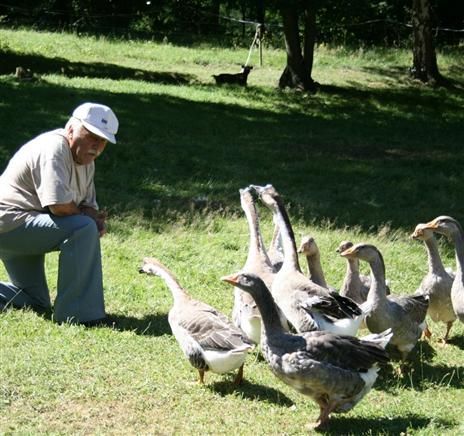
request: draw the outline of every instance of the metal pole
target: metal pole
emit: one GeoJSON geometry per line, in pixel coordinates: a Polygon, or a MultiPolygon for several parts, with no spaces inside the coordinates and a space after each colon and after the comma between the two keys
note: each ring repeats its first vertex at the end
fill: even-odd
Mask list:
{"type": "Polygon", "coordinates": [[[264,24],[262,23],[258,24],[257,27],[256,32],[257,36],[257,40],[259,45],[259,49],[260,65],[261,66],[263,65],[262,54],[262,46],[265,28],[264,24]]]}

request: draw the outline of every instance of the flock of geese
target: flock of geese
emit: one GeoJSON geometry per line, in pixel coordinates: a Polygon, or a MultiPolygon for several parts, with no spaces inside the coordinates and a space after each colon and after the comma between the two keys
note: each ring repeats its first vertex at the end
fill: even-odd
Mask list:
{"type": "Polygon", "coordinates": [[[290,221],[281,197],[272,185],[261,186],[252,185],[240,191],[241,205],[249,225],[249,249],[246,261],[241,271],[220,278],[234,287],[234,300],[232,320],[211,306],[193,298],[179,283],[173,273],[155,258],[145,258],[139,272],[160,276],[172,292],[173,302],[168,318],[172,331],[187,359],[198,370],[200,382],[204,382],[205,371],[224,373],[239,369],[234,382],[238,384],[243,380],[243,369],[247,353],[257,345],[274,375],[297,391],[310,397],[319,405],[320,413],[314,427],[321,428],[328,424],[330,414],[349,411],[369,392],[377,378],[379,367],[393,358],[404,364],[421,335],[430,336],[426,321],[427,313],[434,321],[445,323],[447,328],[443,341],[447,342],[451,327],[456,318],[464,323],[464,286],[462,268],[464,264],[464,234],[459,222],[448,216],[441,216],[425,224],[418,224],[411,237],[424,242],[428,255],[428,271],[414,295],[397,296],[391,293],[385,277],[385,265],[381,252],[372,244],[343,241],[336,251],[347,261],[347,270],[340,291],[327,284],[320,261],[320,253],[314,238],[304,237],[298,250],[290,221]],[[276,229],[269,248],[265,247],[260,230],[256,203],[258,199],[271,210],[276,229]],[[451,273],[445,269],[440,258],[435,233],[446,235],[454,243],[456,255],[456,273],[451,273]],[[298,254],[303,254],[308,264],[309,277],[301,271],[298,254]],[[360,274],[359,261],[368,262],[371,272],[369,276],[360,274]],[[356,338],[359,327],[366,327],[371,334],[356,338]]]}

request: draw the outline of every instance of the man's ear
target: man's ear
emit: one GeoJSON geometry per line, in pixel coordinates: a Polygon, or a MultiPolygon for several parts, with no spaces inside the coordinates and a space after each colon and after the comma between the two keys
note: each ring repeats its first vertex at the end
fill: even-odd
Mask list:
{"type": "Polygon", "coordinates": [[[68,140],[68,141],[73,139],[74,133],[74,126],[72,125],[71,124],[68,128],[67,133],[66,131],[66,136],[68,140]]]}

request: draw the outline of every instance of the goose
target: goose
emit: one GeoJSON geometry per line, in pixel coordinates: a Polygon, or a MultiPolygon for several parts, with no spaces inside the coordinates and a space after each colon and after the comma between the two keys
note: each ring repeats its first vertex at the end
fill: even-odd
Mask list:
{"type": "Polygon", "coordinates": [[[262,280],[254,274],[240,273],[222,277],[222,280],[251,294],[259,307],[264,325],[261,342],[263,355],[275,376],[299,392],[310,397],[319,405],[320,413],[314,426],[318,428],[327,426],[331,412],[340,413],[349,411],[370,391],[376,379],[379,366],[388,362],[388,356],[384,349],[392,334],[388,331],[378,335],[370,335],[369,340],[364,340],[349,336],[340,336],[327,331],[316,331],[297,334],[286,332],[281,326],[271,293],[262,280]]]}
{"type": "Polygon", "coordinates": [[[392,353],[399,352],[401,361],[405,361],[421,336],[426,326],[425,319],[428,306],[428,297],[420,295],[414,296],[402,296],[386,295],[385,270],[385,265],[382,254],[373,244],[359,243],[342,252],[341,256],[348,258],[356,258],[368,262],[370,266],[372,281],[367,300],[363,305],[363,309],[367,314],[365,320],[368,329],[373,333],[379,333],[389,328],[392,328],[393,335],[388,348],[392,353]]]}
{"type": "Polygon", "coordinates": [[[422,280],[415,294],[423,294],[429,296],[429,301],[428,314],[434,322],[444,322],[447,327],[444,338],[442,339],[443,343],[447,343],[449,333],[453,323],[456,319],[451,299],[451,290],[454,277],[449,274],[443,265],[439,252],[437,242],[434,236],[433,230],[425,227],[425,224],[421,223],[416,226],[414,231],[411,235],[412,239],[423,241],[426,248],[428,259],[428,271],[422,280]]]}
{"type": "MultiPolygon", "coordinates": [[[[348,297],[354,300],[356,303],[361,304],[366,301],[370,286],[371,281],[369,276],[361,275],[359,269],[359,260],[356,258],[346,258],[347,262],[347,266],[345,276],[340,290],[340,294],[348,297]]],[[[351,241],[342,241],[339,245],[336,251],[340,254],[354,245],[351,241]]]]}
{"type": "Polygon", "coordinates": [[[440,216],[425,224],[425,228],[430,229],[437,233],[442,234],[448,237],[448,239],[453,241],[455,248],[456,268],[456,272],[451,289],[451,300],[454,312],[458,319],[462,322],[464,322],[464,279],[463,275],[464,263],[464,233],[460,223],[455,219],[449,216],[440,216]]]}
{"type": "MultiPolygon", "coordinates": [[[[247,219],[249,230],[249,244],[248,255],[242,271],[252,272],[258,275],[263,279],[267,286],[271,286],[276,272],[267,254],[259,227],[259,220],[252,192],[249,188],[239,189],[241,205],[247,219]]],[[[251,295],[237,287],[234,291],[234,304],[232,314],[232,318],[235,325],[243,330],[248,337],[254,343],[259,345],[261,334],[261,317],[258,309],[251,295]]]]}
{"type": "Polygon", "coordinates": [[[320,257],[320,253],[319,248],[313,236],[308,235],[304,235],[301,240],[297,252],[305,255],[307,263],[309,275],[309,279],[315,283],[323,287],[328,289],[335,290],[335,288],[327,284],[323,270],[320,257]]]}
{"type": "Polygon", "coordinates": [[[204,373],[209,370],[215,373],[222,374],[239,369],[233,383],[237,385],[243,381],[243,368],[248,351],[254,347],[251,342],[240,329],[235,326],[226,316],[211,306],[190,296],[187,292],[179,283],[174,275],[158,260],[151,257],[143,258],[143,263],[139,270],[140,272],[161,277],[171,291],[173,298],[173,305],[168,314],[168,321],[175,337],[182,351],[192,366],[198,370],[200,383],[204,384],[204,373]]]}
{"type": "MultiPolygon", "coordinates": [[[[355,258],[346,258],[347,264],[346,273],[340,289],[340,294],[348,297],[354,300],[356,303],[361,304],[366,301],[371,283],[371,279],[370,275],[366,275],[360,274],[359,267],[359,260],[355,258]]],[[[341,253],[354,245],[351,241],[342,241],[335,251],[340,254],[341,253]]],[[[391,294],[387,278],[386,281],[386,291],[387,295],[391,294]]]]}
{"type": "Polygon", "coordinates": [[[278,225],[282,239],[284,258],[281,269],[277,273],[271,288],[272,294],[276,303],[290,324],[296,331],[301,332],[316,330],[327,330],[334,333],[355,335],[361,323],[363,318],[361,309],[350,299],[339,295],[309,280],[302,272],[299,265],[294,235],[286,210],[278,193],[272,185],[260,186],[252,185],[253,189],[258,193],[262,202],[272,210],[275,221],[278,225]]]}
{"type": "Polygon", "coordinates": [[[282,238],[280,234],[278,223],[274,223],[274,229],[272,239],[269,246],[268,252],[268,256],[276,272],[279,271],[283,263],[283,255],[282,238]]]}

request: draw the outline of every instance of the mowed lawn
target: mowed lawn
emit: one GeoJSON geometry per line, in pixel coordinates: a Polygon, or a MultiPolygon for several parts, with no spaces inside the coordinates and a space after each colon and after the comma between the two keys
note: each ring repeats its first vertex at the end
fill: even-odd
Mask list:
{"type": "MultiPolygon", "coordinates": [[[[272,183],[283,197],[298,241],[303,234],[312,234],[318,243],[327,282],[339,288],[345,272],[345,261],[334,251],[342,240],[373,243],[383,252],[392,293],[412,294],[428,269],[424,245],[408,238],[416,224],[446,213],[464,223],[462,171],[464,135],[463,48],[438,50],[439,68],[452,84],[450,88],[431,89],[409,80],[407,73],[413,53],[404,49],[356,49],[317,47],[313,76],[322,86],[315,96],[275,88],[286,59],[283,48],[264,47],[262,67],[255,51],[251,58],[253,68],[246,88],[215,86],[212,74],[239,71],[248,54],[248,47],[182,46],[151,41],[125,41],[76,35],[0,29],[0,164],[2,171],[16,149],[35,134],[64,125],[73,108],[85,100],[110,104],[121,121],[118,144],[109,146],[97,162],[97,189],[99,204],[109,212],[109,232],[102,240],[106,310],[118,320],[114,328],[89,328],[56,324],[46,316],[27,310],[8,310],[0,314],[0,434],[303,434],[319,414],[316,404],[274,378],[257,349],[246,359],[244,384],[234,388],[232,375],[207,374],[205,386],[198,385],[196,372],[184,358],[170,330],[166,317],[173,298],[162,280],[137,273],[143,256],[157,256],[192,295],[231,315],[233,290],[219,278],[242,268],[248,250],[248,228],[240,204],[238,190],[250,184],[272,183]],[[16,66],[32,69],[34,80],[21,82],[13,76],[16,66]]],[[[431,341],[420,341],[412,357],[411,370],[399,377],[396,364],[382,370],[373,390],[350,413],[334,416],[326,434],[408,434],[427,435],[464,433],[464,324],[455,322],[447,346],[440,345],[445,326],[430,321],[431,341]]],[[[438,241],[444,265],[456,268],[453,245],[442,237],[438,241]]],[[[56,293],[57,252],[47,256],[47,270],[52,296],[56,293]]],[[[273,225],[269,210],[258,207],[265,240],[270,241],[273,225]]],[[[1,269],[0,280],[8,279],[1,269]]]]}

